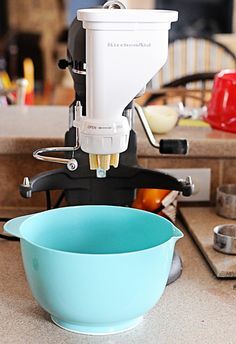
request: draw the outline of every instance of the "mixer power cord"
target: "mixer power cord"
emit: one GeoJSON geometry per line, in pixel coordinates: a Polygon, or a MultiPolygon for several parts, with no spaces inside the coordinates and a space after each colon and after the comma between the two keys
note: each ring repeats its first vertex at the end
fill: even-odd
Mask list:
{"type": "Polygon", "coordinates": [[[10,241],[20,241],[20,239],[16,237],[12,236],[4,235],[5,234],[0,234],[0,239],[2,239],[10,241]]]}

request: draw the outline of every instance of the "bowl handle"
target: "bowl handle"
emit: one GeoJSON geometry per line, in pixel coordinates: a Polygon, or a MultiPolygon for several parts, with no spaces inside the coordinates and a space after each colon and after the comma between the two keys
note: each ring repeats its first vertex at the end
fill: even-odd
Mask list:
{"type": "Polygon", "coordinates": [[[33,215],[25,215],[23,216],[22,216],[12,219],[5,223],[3,227],[6,232],[10,234],[19,238],[22,238],[20,231],[20,227],[23,222],[28,218],[32,216],[33,215]]]}

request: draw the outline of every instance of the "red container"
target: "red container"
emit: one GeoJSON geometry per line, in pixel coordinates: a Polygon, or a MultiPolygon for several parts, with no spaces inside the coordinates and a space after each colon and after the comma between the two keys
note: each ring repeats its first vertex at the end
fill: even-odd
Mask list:
{"type": "Polygon", "coordinates": [[[236,70],[223,70],[215,76],[212,93],[212,96],[207,108],[207,113],[205,119],[212,127],[218,129],[231,132],[236,133],[236,70]]]}

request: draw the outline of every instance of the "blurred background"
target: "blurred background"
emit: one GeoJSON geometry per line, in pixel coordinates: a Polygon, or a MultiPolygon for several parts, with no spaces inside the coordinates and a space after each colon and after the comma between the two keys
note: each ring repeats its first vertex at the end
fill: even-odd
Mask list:
{"type": "MultiPolygon", "coordinates": [[[[29,83],[27,90],[30,95],[27,99],[28,103],[45,104],[68,104],[73,98],[72,82],[68,72],[59,70],[57,66],[58,59],[66,57],[66,51],[67,31],[70,24],[75,17],[77,9],[102,5],[105,0],[88,0],[84,1],[76,0],[0,0],[0,75],[1,105],[7,105],[14,102],[14,93],[16,79],[27,77],[29,83]]],[[[231,0],[146,0],[131,0],[122,2],[129,8],[148,8],[173,9],[179,11],[179,21],[173,24],[170,33],[170,42],[182,37],[206,37],[211,37],[223,44],[236,54],[236,2],[231,0]]],[[[148,87],[160,88],[164,80],[152,83],[148,87]]]]}

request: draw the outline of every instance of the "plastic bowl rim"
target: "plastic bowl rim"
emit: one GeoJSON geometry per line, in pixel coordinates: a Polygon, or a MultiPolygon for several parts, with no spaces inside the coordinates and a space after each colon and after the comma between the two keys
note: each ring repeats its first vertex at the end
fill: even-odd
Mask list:
{"type": "MultiPolygon", "coordinates": [[[[37,244],[32,241],[27,239],[22,236],[19,241],[24,241],[43,250],[67,255],[82,256],[96,256],[103,257],[107,256],[124,255],[128,255],[135,254],[143,252],[146,252],[161,247],[165,245],[171,240],[176,237],[174,235],[170,237],[169,238],[169,239],[162,243],[151,247],[133,251],[127,252],[105,253],[86,253],[74,252],[64,251],[56,249],[45,247],[41,245],[37,244]]],[[[139,209],[119,206],[105,205],[86,205],[80,206],[82,205],[76,206],[68,206],[68,207],[52,209],[41,212],[34,214],[23,222],[20,226],[19,231],[21,230],[21,226],[26,222],[29,222],[31,219],[36,217],[42,214],[42,213],[58,211],[60,209],[70,208],[83,207],[113,207],[117,208],[128,209],[135,212],[144,212],[156,217],[156,216],[160,218],[165,222],[175,227],[175,225],[173,224],[167,219],[157,214],[152,213],[148,211],[139,209]]],[[[184,236],[181,230],[182,236],[178,237],[181,238],[184,236]]]]}

